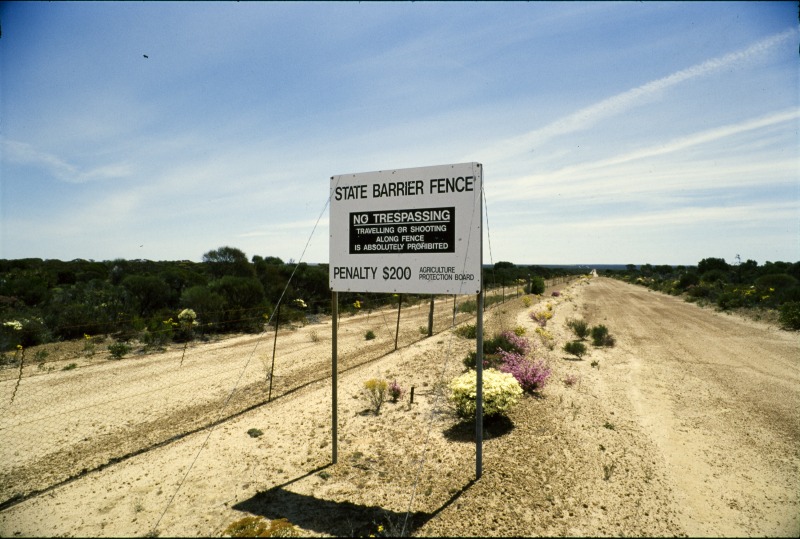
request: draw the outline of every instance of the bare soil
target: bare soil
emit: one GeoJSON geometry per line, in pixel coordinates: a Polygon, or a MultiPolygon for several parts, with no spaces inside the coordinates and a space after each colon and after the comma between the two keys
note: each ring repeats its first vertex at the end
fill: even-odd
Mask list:
{"type": "MultiPolygon", "coordinates": [[[[392,310],[342,318],[339,331],[338,462],[331,464],[330,320],[300,328],[279,337],[272,401],[263,405],[272,336],[244,336],[174,348],[157,355],[112,361],[91,359],[76,369],[49,373],[25,372],[12,406],[3,405],[0,488],[4,500],[70,474],[82,443],[92,447],[86,469],[97,468],[135,436],[170,433],[171,425],[226,416],[225,407],[242,406],[243,413],[65,483],[0,511],[0,536],[220,536],[229,524],[248,515],[288,519],[305,536],[363,536],[382,533],[424,536],[799,536],[800,524],[800,338],[771,325],[724,314],[609,278],[574,281],[557,297],[533,297],[529,307],[519,297],[487,310],[484,323],[488,334],[522,325],[536,342],[531,313],[551,304],[555,314],[547,325],[557,345],[551,350],[538,341],[534,355],[547,360],[554,373],[540,396],[526,396],[505,419],[485,422],[482,476],[476,480],[474,425],[460,423],[447,401],[446,383],[464,370],[462,360],[476,344],[452,331],[452,301],[437,303],[436,336],[420,340],[419,327],[427,324],[427,305],[405,310],[396,352],[392,310]],[[615,347],[593,348],[580,361],[560,350],[573,337],[565,323],[572,317],[607,326],[616,341],[615,347]],[[398,403],[386,402],[375,416],[361,390],[369,377],[395,380],[408,391],[398,403]],[[367,329],[375,331],[376,340],[364,340],[367,329]],[[572,374],[578,383],[563,383],[572,374]]],[[[13,371],[1,372],[0,395],[7,403],[17,381],[13,371]]]]}

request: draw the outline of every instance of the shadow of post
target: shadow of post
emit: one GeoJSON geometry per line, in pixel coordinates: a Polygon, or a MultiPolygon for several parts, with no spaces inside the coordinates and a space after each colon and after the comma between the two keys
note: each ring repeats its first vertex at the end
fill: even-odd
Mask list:
{"type": "Polygon", "coordinates": [[[332,501],[292,492],[285,487],[324,469],[330,465],[318,468],[299,477],[260,493],[234,505],[233,509],[264,517],[271,520],[282,518],[303,529],[327,535],[351,537],[368,536],[376,533],[378,525],[382,525],[389,536],[410,535],[457,500],[476,480],[471,480],[432,513],[418,511],[410,513],[392,511],[376,506],[368,506],[347,502],[332,501]]]}

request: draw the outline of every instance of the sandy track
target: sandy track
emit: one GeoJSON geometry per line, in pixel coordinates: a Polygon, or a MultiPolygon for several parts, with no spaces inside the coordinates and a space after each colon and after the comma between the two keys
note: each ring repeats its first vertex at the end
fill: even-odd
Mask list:
{"type": "MultiPolygon", "coordinates": [[[[799,535],[798,422],[798,335],[734,318],[617,281],[598,279],[574,284],[559,298],[543,298],[527,309],[519,298],[488,311],[485,322],[489,333],[521,325],[534,334],[529,312],[551,303],[556,314],[548,325],[559,345],[551,351],[540,345],[535,354],[548,360],[554,372],[541,398],[527,397],[510,413],[510,422],[486,424],[483,478],[474,482],[474,444],[470,427],[459,424],[444,400],[440,385],[462,371],[461,360],[475,343],[448,332],[414,343],[418,319],[401,332],[401,349],[366,363],[356,359],[366,346],[362,333],[371,327],[390,352],[393,346],[374,324],[362,318],[341,334],[353,363],[339,375],[339,463],[330,465],[330,384],[324,376],[234,419],[85,476],[0,512],[0,535],[130,536],[151,533],[174,536],[216,536],[233,520],[249,514],[288,519],[309,535],[367,535],[376,531],[378,522],[419,535],[571,536],[621,535],[799,535]],[[567,357],[559,348],[570,337],[565,321],[580,316],[593,324],[605,323],[617,340],[615,348],[595,349],[580,362],[567,357]],[[360,390],[365,379],[376,376],[397,380],[405,387],[416,386],[415,403],[385,404],[380,415],[369,414],[360,390]],[[568,373],[581,377],[571,388],[561,382],[568,373]],[[249,428],[261,428],[263,437],[248,437],[249,428]]],[[[330,342],[311,340],[311,327],[293,333],[299,379],[328,367],[330,342]]],[[[418,308],[420,319],[427,319],[427,308],[418,308]]],[[[319,335],[329,340],[329,327],[319,335]]]]}
{"type": "Polygon", "coordinates": [[[797,335],[724,314],[711,312],[676,298],[601,278],[585,291],[586,318],[608,325],[619,337],[612,365],[616,373],[609,379],[615,393],[624,394],[633,407],[634,417],[663,455],[680,510],[681,521],[687,533],[694,536],[798,535],[800,528],[800,471],[797,466],[800,449],[800,349],[797,335]]]}

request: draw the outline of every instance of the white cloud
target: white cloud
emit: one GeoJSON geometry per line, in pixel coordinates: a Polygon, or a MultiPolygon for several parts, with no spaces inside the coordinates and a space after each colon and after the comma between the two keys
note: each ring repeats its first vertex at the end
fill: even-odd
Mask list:
{"type": "Polygon", "coordinates": [[[68,162],[55,155],[39,150],[31,144],[17,141],[4,139],[0,143],[3,159],[10,163],[33,166],[48,171],[51,176],[61,181],[69,183],[83,183],[94,181],[130,177],[133,171],[131,165],[127,163],[115,163],[83,169],[68,162]]]}
{"type": "MultiPolygon", "coordinates": [[[[721,149],[726,158],[718,161],[708,156],[702,158],[692,155],[685,155],[680,159],[662,157],[702,146],[708,152],[708,144],[748,134],[758,139],[759,130],[768,130],[800,118],[800,110],[788,109],[741,122],[703,131],[604,159],[571,165],[547,172],[497,180],[488,195],[496,202],[535,199],[556,195],[591,196],[596,199],[611,194],[616,197],[634,198],[659,192],[667,193],[683,190],[697,190],[726,187],[763,186],[765,182],[776,183],[796,182],[799,164],[797,152],[779,158],[737,154],[721,149]]],[[[747,147],[752,148],[759,146],[748,138],[747,147]]],[[[766,152],[771,148],[760,148],[766,152]]]]}
{"type": "Polygon", "coordinates": [[[797,36],[797,30],[792,29],[768,37],[742,50],[708,60],[600,101],[557,120],[545,126],[513,139],[505,141],[486,151],[487,160],[499,160],[514,155],[527,152],[548,141],[559,136],[587,129],[601,121],[626,111],[662,93],[666,90],[686,81],[715,73],[733,64],[746,62],[768,51],[773,47],[797,36]]]}

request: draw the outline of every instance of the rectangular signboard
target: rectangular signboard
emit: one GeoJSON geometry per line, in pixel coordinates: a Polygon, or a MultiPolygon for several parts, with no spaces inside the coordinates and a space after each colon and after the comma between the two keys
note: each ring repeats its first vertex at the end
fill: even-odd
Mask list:
{"type": "Polygon", "coordinates": [[[332,291],[456,294],[477,294],[481,288],[482,242],[482,165],[478,163],[456,164],[340,175],[331,177],[329,282],[332,291]]]}

